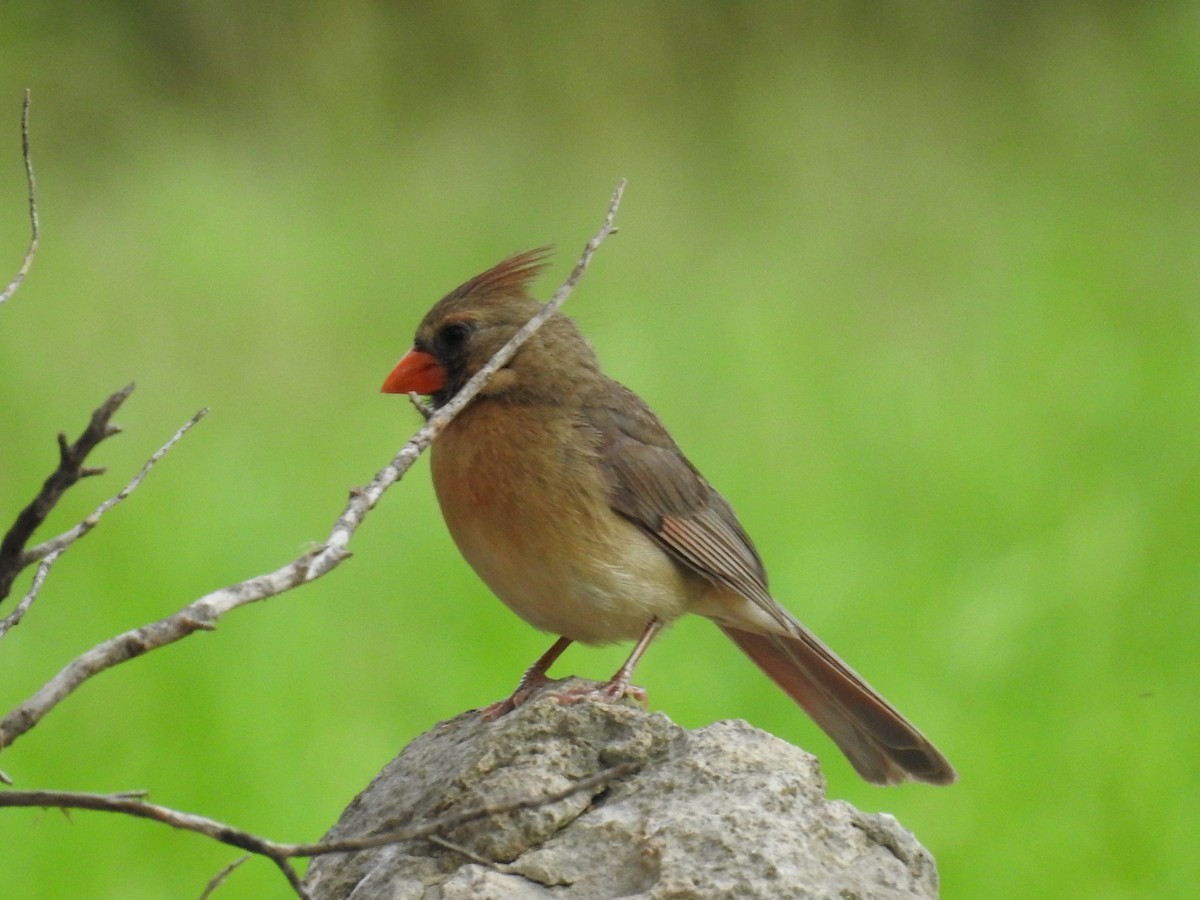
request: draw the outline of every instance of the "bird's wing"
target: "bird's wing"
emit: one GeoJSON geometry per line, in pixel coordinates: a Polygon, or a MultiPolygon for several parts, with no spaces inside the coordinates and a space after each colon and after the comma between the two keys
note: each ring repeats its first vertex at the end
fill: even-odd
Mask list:
{"type": "Polygon", "coordinates": [[[716,624],[828,733],[867,781],[886,784],[910,778],[940,784],[952,783],[956,776],[950,764],[920,732],[804,626],[770,597],[762,562],[728,503],[695,470],[651,411],[636,395],[614,383],[599,401],[584,405],[587,425],[599,431],[599,464],[609,482],[611,507],[643,529],[673,557],[708,580],[736,591],[773,619],[780,629],[767,635],[718,618],[716,624]]]}
{"type": "Polygon", "coordinates": [[[633,392],[611,381],[603,396],[585,406],[584,414],[588,424],[600,433],[599,464],[608,483],[611,508],[642,528],[676,559],[705,578],[736,591],[769,611],[779,608],[769,596],[766,573],[758,553],[727,502],[691,465],[654,413],[633,392]]]}

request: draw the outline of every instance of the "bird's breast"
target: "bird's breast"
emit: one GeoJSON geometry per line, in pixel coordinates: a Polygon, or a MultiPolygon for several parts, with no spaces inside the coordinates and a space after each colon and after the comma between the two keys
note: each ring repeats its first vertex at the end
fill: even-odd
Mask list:
{"type": "Polygon", "coordinates": [[[651,617],[671,620],[684,613],[705,587],[671,560],[647,534],[609,508],[608,487],[597,464],[598,438],[588,424],[561,407],[478,401],[460,414],[435,441],[431,453],[432,478],[445,521],[461,553],[483,580],[510,608],[535,627],[587,643],[601,643],[637,637],[651,617]]]}

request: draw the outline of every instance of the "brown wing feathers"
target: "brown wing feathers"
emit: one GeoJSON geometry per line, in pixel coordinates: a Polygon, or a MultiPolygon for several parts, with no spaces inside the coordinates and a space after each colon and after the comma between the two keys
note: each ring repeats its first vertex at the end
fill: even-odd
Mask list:
{"type": "Polygon", "coordinates": [[[708,580],[737,592],[772,617],[779,627],[780,634],[761,634],[718,622],[723,631],[831,737],[863,777],[873,783],[892,784],[909,778],[934,783],[949,783],[957,777],[949,763],[907,720],[768,594],[765,570],[757,553],[729,505],[694,469],[650,410],[634,394],[613,383],[617,401],[588,411],[588,419],[602,431],[601,465],[609,482],[612,508],[640,526],[672,556],[708,580]]]}

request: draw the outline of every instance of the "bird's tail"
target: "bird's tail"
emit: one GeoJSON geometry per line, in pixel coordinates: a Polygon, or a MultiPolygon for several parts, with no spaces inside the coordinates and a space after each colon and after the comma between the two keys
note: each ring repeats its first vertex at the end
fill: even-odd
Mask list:
{"type": "Polygon", "coordinates": [[[908,779],[936,784],[950,784],[957,776],[949,762],[919,731],[807,629],[795,621],[792,635],[761,634],[721,625],[722,630],[829,735],[864,779],[876,784],[895,784],[908,779]]]}

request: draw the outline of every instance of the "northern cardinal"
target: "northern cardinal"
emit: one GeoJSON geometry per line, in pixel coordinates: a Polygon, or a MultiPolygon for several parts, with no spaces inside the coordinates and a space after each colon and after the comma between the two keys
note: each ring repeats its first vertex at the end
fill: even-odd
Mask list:
{"type": "MultiPolygon", "coordinates": [[[[572,640],[594,645],[637,638],[632,655],[603,690],[616,697],[638,690],[629,686],[635,664],[661,626],[690,611],[711,619],[832,738],[864,780],[885,785],[909,779],[945,785],[957,778],[952,766],[924,736],[768,593],[766,573],[758,554],[729,505],[686,458],[658,418],[638,396],[602,373],[597,355],[571,319],[556,312],[432,443],[430,469],[443,516],[462,555],[497,596],[529,624],[561,637],[526,673],[512,697],[492,710],[501,713],[520,703],[572,640]]],[[[528,295],[528,284],[544,266],[547,248],[512,256],[455,289],[430,309],[417,330],[414,344],[383,383],[382,392],[428,394],[435,408],[443,406],[542,305],[528,295]]]]}

